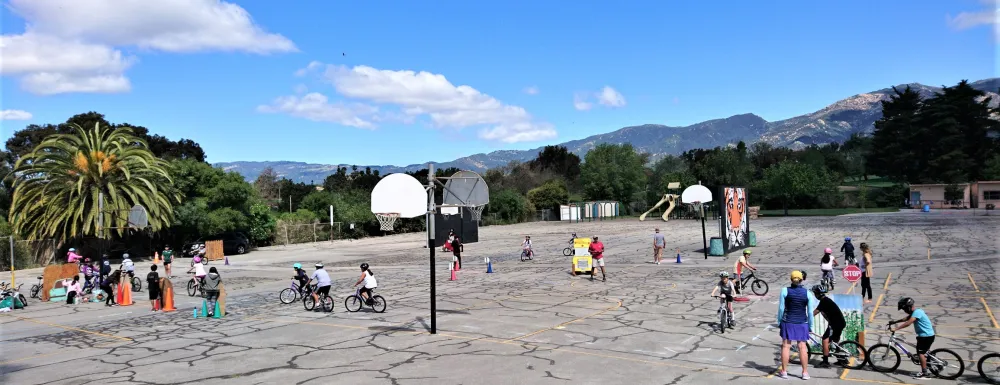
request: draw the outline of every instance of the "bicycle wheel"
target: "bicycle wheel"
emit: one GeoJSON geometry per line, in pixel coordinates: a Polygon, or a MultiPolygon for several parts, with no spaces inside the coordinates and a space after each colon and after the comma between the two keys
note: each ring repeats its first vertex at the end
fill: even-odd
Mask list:
{"type": "Polygon", "coordinates": [[[27,307],[28,305],[27,299],[23,296],[23,294],[18,293],[18,300],[22,303],[23,307],[27,307]]]}
{"type": "Polygon", "coordinates": [[[33,298],[38,298],[39,293],[41,288],[39,285],[33,285],[30,290],[30,297],[33,298]]]}
{"type": "Polygon", "coordinates": [[[719,330],[720,334],[724,334],[725,332],[726,327],[728,323],[728,312],[724,309],[720,309],[718,313],[719,313],[719,330]]]}
{"type": "Polygon", "coordinates": [[[769,289],[767,282],[760,280],[754,280],[751,285],[752,292],[757,295],[762,296],[766,295],[769,289]]]}
{"type": "Polygon", "coordinates": [[[566,256],[573,256],[573,255],[575,251],[573,248],[568,247],[563,249],[563,255],[566,256]]]}
{"type": "Polygon", "coordinates": [[[951,380],[958,378],[964,371],[964,363],[960,356],[954,352],[948,349],[936,349],[928,353],[928,369],[939,378],[951,380]]]}
{"type": "Polygon", "coordinates": [[[839,343],[839,345],[841,350],[838,355],[838,359],[842,358],[848,360],[847,364],[842,366],[848,369],[860,369],[866,365],[867,361],[867,353],[862,345],[854,341],[844,341],[839,343]]]}
{"type": "Polygon", "coordinates": [[[867,357],[869,364],[874,371],[883,373],[895,371],[901,363],[899,352],[895,348],[885,344],[876,344],[867,349],[867,357]]]}
{"type": "Polygon", "coordinates": [[[142,281],[138,278],[140,277],[133,277],[131,278],[132,290],[134,292],[140,292],[142,288],[142,281]]]}
{"type": "Polygon", "coordinates": [[[189,295],[189,296],[193,297],[196,293],[196,287],[194,279],[192,279],[188,281],[187,287],[187,291],[189,295]]]}
{"type": "Polygon", "coordinates": [[[990,353],[980,358],[977,365],[978,370],[982,378],[988,382],[994,384],[1000,384],[1000,353],[990,353]]]}
{"type": "Polygon", "coordinates": [[[279,294],[279,299],[281,303],[286,304],[290,304],[294,302],[297,298],[297,291],[290,288],[284,288],[279,294]]]}
{"type": "Polygon", "coordinates": [[[303,298],[303,305],[305,309],[305,310],[310,311],[314,310],[316,305],[316,302],[312,295],[308,295],[303,298]]]}
{"type": "Polygon", "coordinates": [[[522,251],[521,255],[520,256],[520,261],[524,262],[527,258],[527,253],[526,253],[522,251]]]}
{"type": "Polygon", "coordinates": [[[386,309],[387,304],[384,298],[380,295],[376,295],[372,297],[373,302],[371,306],[374,311],[378,313],[383,313],[386,309]]]}
{"type": "Polygon", "coordinates": [[[322,308],[325,312],[332,312],[334,309],[334,302],[331,296],[324,296],[321,298],[322,308]]]}
{"type": "Polygon", "coordinates": [[[352,295],[345,298],[344,305],[348,312],[356,312],[360,310],[362,306],[362,301],[357,295],[352,295]]]}

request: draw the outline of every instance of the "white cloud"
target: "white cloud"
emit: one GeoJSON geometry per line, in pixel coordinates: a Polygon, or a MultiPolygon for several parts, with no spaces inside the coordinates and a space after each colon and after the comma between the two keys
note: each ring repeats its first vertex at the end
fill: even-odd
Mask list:
{"type": "Polygon", "coordinates": [[[221,51],[227,52],[238,51],[259,54],[297,51],[295,44],[281,35],[269,33],[258,26],[244,9],[234,4],[218,0],[175,0],[169,1],[109,0],[66,1],[62,0],[8,0],[7,8],[24,20],[26,25],[24,34],[9,34],[0,36],[0,75],[19,77],[25,90],[38,94],[50,94],[74,92],[128,92],[132,87],[124,72],[137,62],[134,55],[124,54],[121,49],[126,47],[174,53],[221,51]]]}
{"type": "Polygon", "coordinates": [[[973,12],[962,12],[955,16],[946,15],[946,21],[949,26],[956,30],[965,30],[985,25],[994,27],[994,35],[997,41],[1000,42],[1000,14],[1000,10],[997,5],[997,0],[982,0],[979,2],[983,5],[983,9],[973,12]]]}
{"type": "MultiPolygon", "coordinates": [[[[332,65],[326,65],[323,69],[321,76],[334,87],[337,92],[344,97],[369,103],[394,106],[402,113],[398,115],[382,113],[368,119],[372,121],[392,120],[410,122],[419,117],[427,117],[434,126],[460,129],[474,127],[479,129],[479,138],[510,143],[554,138],[557,133],[551,124],[538,121],[523,108],[506,104],[467,85],[454,85],[442,75],[428,72],[385,70],[364,66],[349,67],[332,65]]],[[[322,65],[313,61],[305,68],[296,72],[297,76],[318,72],[322,65]]],[[[285,97],[279,99],[290,100],[285,97]]]]}
{"type": "Polygon", "coordinates": [[[319,122],[328,122],[353,127],[371,129],[375,128],[373,121],[378,112],[377,108],[362,104],[330,103],[328,97],[322,94],[313,92],[300,97],[294,96],[284,96],[276,98],[271,104],[258,106],[256,111],[264,113],[282,113],[297,117],[319,122]]]}
{"type": "Polygon", "coordinates": [[[605,86],[600,91],[592,93],[590,92],[579,92],[574,95],[574,108],[580,111],[590,110],[593,106],[595,102],[601,105],[614,108],[626,106],[626,100],[622,94],[610,86],[605,86]]]}
{"type": "Polygon", "coordinates": [[[0,110],[0,120],[30,120],[33,116],[32,114],[26,111],[20,110],[13,110],[10,109],[6,110],[0,110]]]}
{"type": "Polygon", "coordinates": [[[540,91],[537,86],[529,86],[524,89],[523,92],[529,95],[535,95],[539,94],[540,91]]]}
{"type": "Polygon", "coordinates": [[[612,107],[623,107],[626,103],[623,95],[616,90],[609,86],[605,86],[598,95],[598,100],[601,105],[612,107]]]}

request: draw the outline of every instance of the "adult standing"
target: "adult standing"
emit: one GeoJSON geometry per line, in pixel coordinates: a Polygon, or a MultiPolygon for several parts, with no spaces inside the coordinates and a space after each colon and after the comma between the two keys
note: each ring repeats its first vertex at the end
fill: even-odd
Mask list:
{"type": "Polygon", "coordinates": [[[599,267],[602,273],[602,281],[606,281],[605,263],[603,254],[604,250],[604,245],[600,242],[596,234],[593,238],[588,250],[594,260],[594,265],[591,272],[591,280],[593,280],[596,273],[596,268],[599,267]]]}
{"type": "Polygon", "coordinates": [[[864,303],[872,303],[872,295],[871,279],[873,275],[872,252],[868,244],[866,243],[861,243],[860,248],[863,255],[860,261],[859,266],[862,271],[861,283],[862,291],[862,295],[863,299],[867,294],[867,298],[864,299],[864,303]]]}
{"type": "Polygon", "coordinates": [[[166,278],[172,278],[172,274],[171,266],[173,258],[173,252],[170,246],[166,245],[162,253],[163,264],[164,266],[166,278]]]}
{"type": "Polygon", "coordinates": [[[653,245],[654,259],[654,263],[658,265],[661,263],[663,251],[665,247],[665,235],[661,234],[659,228],[656,228],[653,237],[653,245]]]}
{"type": "Polygon", "coordinates": [[[791,285],[782,289],[778,303],[778,309],[777,320],[779,324],[779,333],[782,339],[781,366],[778,376],[783,379],[787,379],[787,369],[790,357],[790,351],[792,343],[797,343],[799,352],[799,357],[802,368],[802,379],[809,379],[808,369],[808,350],[807,343],[811,329],[812,317],[809,310],[812,301],[806,288],[802,285],[803,277],[801,271],[793,271],[790,276],[791,285]]]}

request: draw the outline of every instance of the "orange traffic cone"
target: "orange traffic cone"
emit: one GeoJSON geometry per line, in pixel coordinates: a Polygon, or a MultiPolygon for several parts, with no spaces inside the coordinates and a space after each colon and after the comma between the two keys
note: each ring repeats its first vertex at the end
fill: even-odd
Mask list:
{"type": "Polygon", "coordinates": [[[120,283],[116,286],[115,300],[116,305],[117,304],[121,304],[123,300],[123,285],[124,284],[120,283]]]}
{"type": "Polygon", "coordinates": [[[161,292],[161,297],[162,311],[167,312],[176,311],[176,308],[174,306],[172,285],[169,280],[164,279],[163,288],[161,292]]]}
{"type": "Polygon", "coordinates": [[[127,280],[120,286],[122,291],[122,300],[119,304],[119,306],[129,306],[133,304],[131,296],[131,283],[127,280]]]}
{"type": "Polygon", "coordinates": [[[454,266],[450,266],[449,271],[450,269],[451,275],[450,280],[453,281],[457,280],[456,271],[454,268],[454,266]]]}

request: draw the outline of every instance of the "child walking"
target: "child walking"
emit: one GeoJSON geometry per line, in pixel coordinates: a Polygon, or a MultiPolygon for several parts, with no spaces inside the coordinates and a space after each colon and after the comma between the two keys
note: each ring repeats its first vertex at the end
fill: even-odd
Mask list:
{"type": "Polygon", "coordinates": [[[147,278],[149,297],[151,305],[151,311],[155,312],[159,310],[159,306],[158,301],[160,296],[159,283],[159,276],[157,272],[157,265],[152,265],[150,268],[151,271],[147,274],[147,278]]]}

